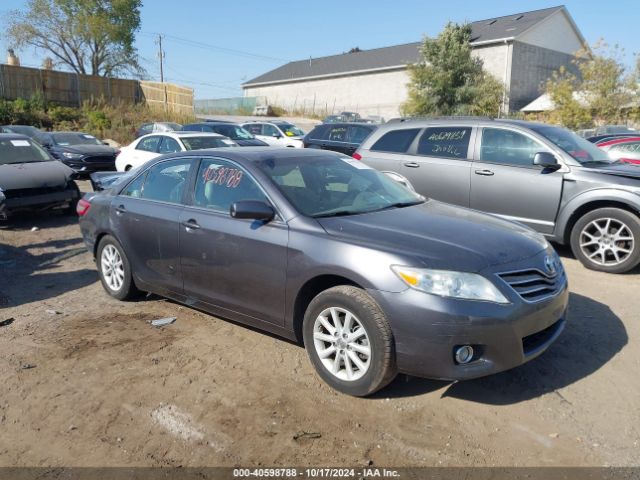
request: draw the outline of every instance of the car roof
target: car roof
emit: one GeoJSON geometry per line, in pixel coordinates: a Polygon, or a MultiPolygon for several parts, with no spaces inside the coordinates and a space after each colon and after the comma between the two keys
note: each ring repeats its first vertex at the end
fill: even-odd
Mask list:
{"type": "Polygon", "coordinates": [[[368,127],[374,129],[378,128],[378,125],[369,123],[359,122],[336,122],[332,123],[323,123],[315,126],[314,128],[320,127],[323,126],[336,127],[340,127],[345,126],[343,127],[354,126],[361,126],[368,127]]]}
{"type": "Polygon", "coordinates": [[[0,133],[0,140],[32,140],[31,138],[26,135],[14,133],[0,133]]]}
{"type": "Polygon", "coordinates": [[[207,149],[186,151],[163,156],[153,160],[152,162],[161,161],[174,156],[182,158],[194,156],[199,158],[206,154],[229,159],[241,162],[251,162],[295,158],[301,159],[304,158],[331,157],[350,158],[341,153],[326,150],[310,149],[303,149],[264,147],[238,148],[236,147],[222,147],[224,148],[207,149]]]}
{"type": "Polygon", "coordinates": [[[227,126],[234,125],[238,126],[240,124],[233,122],[226,122],[212,121],[209,121],[205,122],[197,122],[183,125],[183,127],[194,126],[212,126],[221,125],[227,126]]]}
{"type": "Polygon", "coordinates": [[[417,117],[395,118],[390,120],[383,125],[386,127],[392,127],[401,124],[421,126],[432,125],[475,125],[480,124],[487,125],[520,126],[526,128],[556,126],[540,122],[536,122],[523,120],[507,119],[500,119],[489,117],[462,116],[458,117],[417,117]]]}
{"type": "Polygon", "coordinates": [[[146,134],[137,138],[133,141],[134,143],[143,139],[151,137],[164,136],[176,139],[186,138],[203,137],[210,137],[215,138],[228,139],[228,137],[217,133],[211,132],[187,131],[167,131],[165,132],[157,132],[146,134]]]}

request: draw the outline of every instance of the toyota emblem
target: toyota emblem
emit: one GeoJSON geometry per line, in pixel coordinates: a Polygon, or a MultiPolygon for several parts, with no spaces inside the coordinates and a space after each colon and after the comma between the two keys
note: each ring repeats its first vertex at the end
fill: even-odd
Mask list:
{"type": "Polygon", "coordinates": [[[553,275],[557,274],[557,266],[556,262],[554,258],[550,256],[546,256],[544,260],[545,267],[548,274],[553,275]]]}

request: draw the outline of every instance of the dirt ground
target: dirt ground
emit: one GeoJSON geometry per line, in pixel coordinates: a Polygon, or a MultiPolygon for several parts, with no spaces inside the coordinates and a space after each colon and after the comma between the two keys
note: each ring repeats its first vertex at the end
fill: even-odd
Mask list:
{"type": "Polygon", "coordinates": [[[517,369],[483,379],[453,384],[401,376],[371,399],[358,399],[335,393],[316,376],[302,347],[154,296],[126,304],[112,299],[101,288],[91,256],[84,249],[76,219],[50,214],[0,227],[0,321],[13,318],[13,323],[0,328],[0,466],[362,466],[371,462],[377,466],[499,466],[640,465],[640,275],[615,276],[586,271],[565,248],[561,250],[571,285],[570,320],[561,338],[543,356],[517,369]],[[178,321],[164,328],[151,327],[149,320],[175,315],[178,321]]]}

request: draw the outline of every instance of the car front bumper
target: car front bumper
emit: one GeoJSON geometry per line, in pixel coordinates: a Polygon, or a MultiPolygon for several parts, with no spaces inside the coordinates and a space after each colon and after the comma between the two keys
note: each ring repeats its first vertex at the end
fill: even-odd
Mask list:
{"type": "Polygon", "coordinates": [[[511,304],[500,304],[439,297],[411,289],[398,293],[368,290],[385,312],[394,336],[397,366],[400,372],[421,377],[448,380],[463,380],[489,375],[516,367],[542,354],[556,339],[565,327],[569,294],[567,280],[553,296],[537,302],[524,302],[515,292],[510,298],[511,304]],[[474,359],[468,364],[458,364],[455,360],[455,349],[468,344],[474,348],[474,359]]]}
{"type": "Polygon", "coordinates": [[[20,211],[39,211],[58,208],[65,208],[70,206],[79,197],[77,189],[67,189],[58,192],[44,193],[29,195],[12,196],[11,190],[4,192],[6,198],[0,202],[0,219],[5,219],[20,211]]]}
{"type": "Polygon", "coordinates": [[[72,169],[77,173],[90,173],[102,171],[116,171],[115,159],[111,161],[101,162],[92,162],[70,160],[62,160],[63,163],[72,169]]]}

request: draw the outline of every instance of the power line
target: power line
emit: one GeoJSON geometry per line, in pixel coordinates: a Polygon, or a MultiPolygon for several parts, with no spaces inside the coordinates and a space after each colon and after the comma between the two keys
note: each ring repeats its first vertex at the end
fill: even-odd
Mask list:
{"type": "MultiPolygon", "coordinates": [[[[241,50],[233,49],[210,44],[198,41],[188,39],[172,35],[164,34],[162,36],[167,39],[174,41],[174,42],[209,50],[217,50],[231,55],[235,55],[244,57],[273,62],[287,62],[287,60],[279,58],[262,55],[241,50]]],[[[160,34],[145,32],[141,32],[142,34],[156,37],[160,34]]]]}

